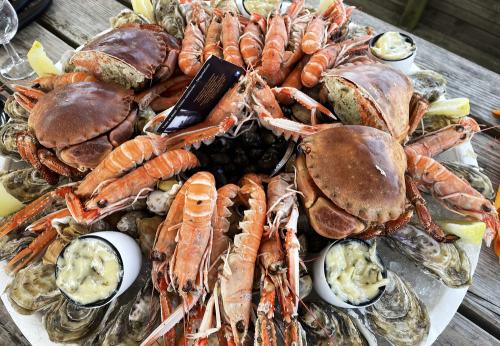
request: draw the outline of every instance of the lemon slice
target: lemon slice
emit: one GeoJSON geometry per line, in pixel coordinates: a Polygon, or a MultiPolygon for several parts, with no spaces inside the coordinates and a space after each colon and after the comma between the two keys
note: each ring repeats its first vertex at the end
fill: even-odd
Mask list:
{"type": "Polygon", "coordinates": [[[56,74],[60,74],[59,70],[54,64],[52,60],[47,56],[43,47],[40,42],[35,40],[32,46],[27,54],[28,61],[30,65],[39,77],[56,74]]]}
{"type": "Polygon", "coordinates": [[[475,244],[480,244],[486,230],[486,225],[484,222],[476,221],[464,221],[446,220],[441,221],[436,221],[443,229],[446,233],[453,234],[459,236],[463,240],[468,243],[475,244]]]}
{"type": "Polygon", "coordinates": [[[0,217],[4,217],[9,215],[19,210],[24,207],[23,203],[22,203],[15,198],[6,191],[2,183],[0,181],[0,200],[2,201],[0,204],[0,217]]]}
{"type": "Polygon", "coordinates": [[[150,0],[132,0],[132,5],[133,11],[147,18],[149,21],[154,23],[154,12],[152,4],[150,0]]]}
{"type": "Polygon", "coordinates": [[[178,182],[174,179],[170,179],[168,180],[163,180],[158,183],[158,189],[159,189],[166,192],[170,191],[174,185],[176,185],[178,182]]]}
{"type": "Polygon", "coordinates": [[[453,99],[441,100],[431,103],[426,115],[430,116],[433,115],[439,115],[448,117],[453,118],[459,118],[468,115],[470,112],[470,106],[468,98],[455,98],[453,99]]]}

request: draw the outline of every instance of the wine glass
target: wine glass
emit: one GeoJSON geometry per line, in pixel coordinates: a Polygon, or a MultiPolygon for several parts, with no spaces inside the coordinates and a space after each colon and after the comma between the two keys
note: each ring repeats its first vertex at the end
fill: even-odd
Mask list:
{"type": "Polygon", "coordinates": [[[16,33],[18,28],[18,19],[15,11],[9,1],[5,0],[0,0],[0,42],[4,47],[8,55],[8,57],[0,67],[0,73],[5,79],[12,80],[18,80],[27,78],[34,73],[29,64],[26,60],[20,57],[10,42],[16,33]]]}

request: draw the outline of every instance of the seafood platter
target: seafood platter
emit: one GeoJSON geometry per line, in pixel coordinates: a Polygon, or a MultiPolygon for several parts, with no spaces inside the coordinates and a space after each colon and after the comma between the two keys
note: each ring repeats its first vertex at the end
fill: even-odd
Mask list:
{"type": "Polygon", "coordinates": [[[41,54],[31,62],[39,77],[28,85],[13,85],[14,93],[6,99],[0,129],[1,176],[0,265],[2,300],[16,323],[32,344],[135,345],[251,345],[431,345],[453,317],[471,282],[483,238],[500,255],[499,223],[491,183],[478,167],[470,139],[481,128],[469,115],[468,99],[446,99],[446,79],[437,72],[419,69],[413,63],[417,48],[410,36],[398,33],[375,33],[372,28],[350,21],[353,8],[338,0],[329,1],[312,10],[301,0],[270,6],[224,0],[208,2],[168,0],[142,0],[110,19],[111,27],[54,64],[41,54]],[[197,83],[205,88],[196,97],[202,104],[221,83],[203,82],[204,67],[214,60],[243,71],[200,120],[163,133],[159,128],[176,117],[175,110],[197,83]]]}

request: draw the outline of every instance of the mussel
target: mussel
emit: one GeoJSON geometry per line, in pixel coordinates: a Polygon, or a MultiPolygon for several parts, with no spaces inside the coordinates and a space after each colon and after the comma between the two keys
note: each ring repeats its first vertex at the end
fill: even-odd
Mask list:
{"type": "Polygon", "coordinates": [[[391,271],[388,272],[389,283],[384,294],[378,302],[366,308],[366,317],[369,326],[372,331],[378,335],[383,337],[393,345],[406,345],[411,346],[420,344],[428,335],[430,326],[430,320],[427,309],[423,302],[418,298],[416,294],[398,275],[391,271]]]}
{"type": "Polygon", "coordinates": [[[51,341],[65,343],[79,340],[91,332],[101,321],[106,311],[107,306],[89,309],[78,306],[70,302],[62,296],[57,303],[53,304],[43,318],[43,323],[51,341]]]}
{"type": "Polygon", "coordinates": [[[482,194],[485,198],[489,199],[493,199],[495,196],[495,191],[493,188],[491,181],[488,176],[483,173],[481,168],[476,166],[462,163],[454,162],[442,162],[442,164],[452,171],[456,175],[465,180],[475,189],[482,194]]]}
{"type": "Polygon", "coordinates": [[[54,186],[47,183],[40,175],[36,169],[30,167],[22,169],[15,170],[0,176],[0,182],[8,193],[23,203],[28,203],[48,192],[54,188],[54,186]]]}
{"type": "Polygon", "coordinates": [[[355,346],[368,345],[367,341],[354,322],[352,317],[342,310],[334,307],[323,301],[314,301],[316,302],[307,303],[308,309],[301,309],[299,316],[301,323],[307,334],[308,344],[315,345],[330,345],[335,344],[339,346],[355,346]]]}
{"type": "Polygon", "coordinates": [[[22,269],[17,273],[7,289],[8,298],[15,310],[21,314],[30,314],[47,307],[52,303],[58,300],[61,294],[56,285],[55,277],[54,273],[55,269],[54,265],[47,265],[39,262],[22,269]]]}
{"type": "Polygon", "coordinates": [[[447,286],[455,288],[462,287],[470,285],[471,279],[471,268],[469,259],[464,251],[459,246],[454,243],[441,243],[436,241],[427,233],[413,225],[408,225],[387,239],[393,247],[416,262],[427,273],[442,281],[447,286]]]}
{"type": "Polygon", "coordinates": [[[409,76],[413,83],[414,91],[422,96],[430,102],[434,102],[446,93],[446,79],[440,74],[434,71],[430,70],[421,70],[414,73],[409,76]]]}

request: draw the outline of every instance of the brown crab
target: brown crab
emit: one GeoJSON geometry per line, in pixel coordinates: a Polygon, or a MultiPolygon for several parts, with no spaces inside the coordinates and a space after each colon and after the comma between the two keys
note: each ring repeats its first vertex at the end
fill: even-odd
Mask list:
{"type": "Polygon", "coordinates": [[[398,70],[377,62],[362,60],[357,62],[349,63],[340,66],[327,72],[323,79],[322,100],[332,102],[336,114],[344,124],[359,124],[374,127],[390,133],[399,142],[405,141],[418,125],[428,107],[428,102],[421,96],[414,93],[412,81],[404,74],[398,70]]]}
{"type": "Polygon", "coordinates": [[[303,201],[312,227],[320,234],[328,238],[339,239],[348,236],[355,236],[367,238],[396,231],[410,220],[414,208],[423,226],[438,241],[450,241],[456,237],[447,235],[433,222],[418,188],[430,191],[436,199],[450,209],[486,222],[490,228],[497,232],[499,228],[498,215],[490,202],[463,180],[454,175],[438,162],[429,157],[469,139],[471,134],[477,129],[473,121],[466,119],[463,123],[451,126],[422,138],[417,142],[404,148],[386,132],[370,127],[358,125],[346,125],[323,130],[306,137],[301,145],[303,152],[296,161],[298,189],[303,193],[303,201]]]}
{"type": "Polygon", "coordinates": [[[177,58],[180,48],[178,40],[173,36],[165,32],[161,26],[150,24],[142,24],[128,23],[101,35],[92,40],[81,49],[75,52],[70,61],[74,65],[87,71],[104,81],[118,84],[125,88],[135,88],[144,86],[146,81],[155,79],[164,80],[168,79],[174,71],[177,64],[177,58]]]}
{"type": "Polygon", "coordinates": [[[72,176],[87,168],[94,168],[111,150],[131,137],[137,114],[137,108],[134,104],[134,95],[132,91],[98,81],[87,73],[77,72],[58,76],[41,78],[36,81],[35,88],[16,86],[16,100],[31,113],[27,122],[29,130],[19,133],[17,137],[18,150],[22,158],[38,169],[47,181],[55,184],[57,176],[54,172],[67,176],[72,176]],[[55,88],[47,93],[39,88],[46,90],[55,88]],[[38,148],[39,143],[45,148],[38,148]],[[54,149],[54,153],[46,148],[54,149]]]}

